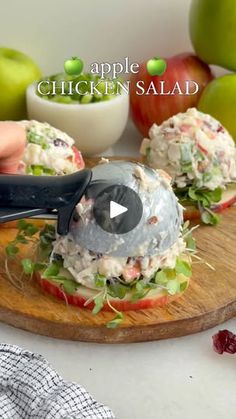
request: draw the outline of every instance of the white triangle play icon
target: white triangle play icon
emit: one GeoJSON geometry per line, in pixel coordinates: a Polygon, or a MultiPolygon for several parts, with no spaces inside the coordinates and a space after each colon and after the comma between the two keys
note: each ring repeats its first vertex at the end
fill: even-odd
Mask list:
{"type": "Polygon", "coordinates": [[[119,204],[114,201],[110,201],[110,217],[111,219],[117,217],[119,215],[128,211],[128,208],[125,207],[119,204]]]}

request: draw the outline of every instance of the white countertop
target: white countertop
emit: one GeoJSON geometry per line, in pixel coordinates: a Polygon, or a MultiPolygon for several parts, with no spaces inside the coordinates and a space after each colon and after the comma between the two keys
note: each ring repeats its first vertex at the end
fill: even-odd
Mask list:
{"type": "MultiPolygon", "coordinates": [[[[41,354],[47,358],[53,366],[65,379],[75,381],[84,386],[96,399],[105,403],[113,409],[117,419],[236,419],[236,360],[235,355],[228,355],[220,356],[213,351],[211,337],[219,328],[217,327],[208,331],[190,336],[162,341],[132,344],[108,345],[65,341],[39,336],[1,324],[0,333],[0,341],[15,344],[27,349],[41,354]]],[[[235,320],[231,320],[220,327],[236,330],[235,320]]]]}
{"type": "MultiPolygon", "coordinates": [[[[65,379],[78,382],[86,388],[98,400],[110,406],[118,419],[236,419],[236,358],[232,355],[220,356],[213,351],[211,336],[220,329],[227,328],[235,332],[236,328],[235,319],[224,324],[205,332],[181,338],[148,343],[108,345],[74,342],[53,339],[35,335],[1,324],[0,329],[0,341],[15,344],[32,351],[40,353],[48,359],[52,365],[65,379]]],[[[120,155],[137,155],[138,145],[138,137],[132,126],[129,126],[129,135],[125,134],[120,143],[115,146],[115,154],[120,155]]]]}

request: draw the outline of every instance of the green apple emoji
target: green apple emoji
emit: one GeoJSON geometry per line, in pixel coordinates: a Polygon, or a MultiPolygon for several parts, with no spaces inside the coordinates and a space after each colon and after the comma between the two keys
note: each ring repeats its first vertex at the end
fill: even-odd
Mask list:
{"type": "Polygon", "coordinates": [[[221,122],[222,125],[227,129],[234,139],[236,143],[236,120],[235,116],[236,102],[236,74],[228,74],[221,77],[214,79],[209,83],[208,83],[201,96],[197,107],[201,112],[207,113],[211,115],[221,122]]]}
{"type": "Polygon", "coordinates": [[[80,58],[76,57],[72,57],[72,58],[65,61],[64,65],[64,69],[67,75],[77,75],[81,74],[84,65],[82,60],[80,58]]]}
{"type": "Polygon", "coordinates": [[[236,41],[236,0],[192,0],[190,11],[190,20],[189,27],[191,40],[196,53],[202,60],[209,64],[213,64],[221,66],[230,70],[236,71],[236,55],[235,51],[236,41]]]}
{"type": "Polygon", "coordinates": [[[161,76],[165,73],[167,66],[167,64],[165,60],[161,58],[157,57],[155,57],[147,61],[146,67],[148,72],[151,76],[161,76]]]}

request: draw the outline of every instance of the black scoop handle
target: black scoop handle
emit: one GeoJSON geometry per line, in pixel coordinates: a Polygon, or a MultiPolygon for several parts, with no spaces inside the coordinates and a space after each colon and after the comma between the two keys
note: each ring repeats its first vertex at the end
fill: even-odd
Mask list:
{"type": "Polygon", "coordinates": [[[73,174],[61,176],[45,176],[15,175],[0,175],[0,208],[23,208],[32,209],[36,208],[48,210],[58,209],[58,233],[63,235],[68,233],[70,219],[72,215],[75,206],[79,202],[91,180],[92,175],[92,171],[88,169],[84,169],[73,174]]]}
{"type": "Polygon", "coordinates": [[[19,175],[0,175],[0,207],[18,207],[54,209],[68,205],[76,194],[80,195],[81,191],[83,194],[91,179],[91,170],[85,169],[74,174],[61,176],[41,176],[19,175]]]}

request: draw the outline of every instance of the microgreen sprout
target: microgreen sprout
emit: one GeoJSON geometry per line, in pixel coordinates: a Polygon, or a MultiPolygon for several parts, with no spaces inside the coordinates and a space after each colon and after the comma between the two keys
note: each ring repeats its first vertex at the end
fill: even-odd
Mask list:
{"type": "MultiPolygon", "coordinates": [[[[93,307],[92,314],[97,315],[106,304],[116,316],[106,324],[108,328],[114,328],[120,325],[124,319],[124,315],[113,306],[112,299],[123,299],[128,295],[128,300],[134,303],[148,295],[152,290],[157,289],[170,296],[183,292],[188,286],[188,278],[192,275],[190,260],[192,253],[195,253],[195,241],[192,236],[192,232],[193,228],[189,231],[189,223],[187,222],[183,225],[182,232],[182,236],[186,243],[185,253],[176,258],[176,263],[174,269],[166,268],[160,269],[148,280],[141,276],[128,283],[121,277],[108,279],[103,275],[97,273],[94,277],[94,283],[96,291],[84,304],[84,308],[93,302],[93,307]]],[[[35,251],[32,258],[28,257],[21,260],[22,270],[24,274],[31,276],[36,272],[40,271],[41,278],[53,283],[57,284],[64,296],[67,304],[67,296],[75,294],[81,285],[75,281],[72,275],[63,268],[63,261],[61,257],[57,258],[53,251],[53,243],[56,237],[55,226],[51,224],[47,224],[41,229],[31,223],[21,219],[18,223],[18,232],[14,240],[9,243],[6,248],[7,257],[5,266],[11,283],[15,279],[11,276],[8,264],[8,260],[13,260],[20,251],[22,246],[27,245],[33,246],[35,251]]]]}
{"type": "Polygon", "coordinates": [[[218,224],[220,220],[220,216],[210,209],[211,205],[220,201],[222,197],[222,189],[219,187],[212,191],[207,189],[197,187],[193,185],[193,186],[177,189],[176,188],[175,192],[178,197],[181,204],[194,204],[199,210],[202,222],[206,224],[214,225],[218,224]]]}

